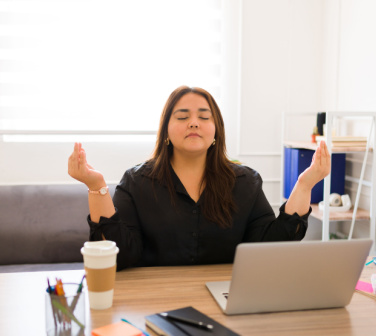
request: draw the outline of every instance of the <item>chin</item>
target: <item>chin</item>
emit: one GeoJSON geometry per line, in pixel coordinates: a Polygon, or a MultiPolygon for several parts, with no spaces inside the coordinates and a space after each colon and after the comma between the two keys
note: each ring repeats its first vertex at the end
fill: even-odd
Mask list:
{"type": "Polygon", "coordinates": [[[187,152],[192,153],[206,153],[208,149],[207,147],[201,146],[199,147],[190,147],[185,149],[187,152]]]}

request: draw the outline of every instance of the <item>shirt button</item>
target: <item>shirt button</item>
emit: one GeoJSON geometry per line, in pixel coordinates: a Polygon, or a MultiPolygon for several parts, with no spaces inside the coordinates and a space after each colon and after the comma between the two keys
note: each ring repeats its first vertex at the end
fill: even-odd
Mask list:
{"type": "Polygon", "coordinates": [[[192,235],[193,237],[197,237],[197,233],[195,232],[193,232],[192,235]]]}
{"type": "Polygon", "coordinates": [[[193,213],[196,214],[197,212],[197,210],[193,210],[193,213]]]}

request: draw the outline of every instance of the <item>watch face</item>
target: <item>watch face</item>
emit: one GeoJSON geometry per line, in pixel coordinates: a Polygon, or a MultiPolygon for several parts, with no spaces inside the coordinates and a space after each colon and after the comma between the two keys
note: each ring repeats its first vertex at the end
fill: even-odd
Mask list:
{"type": "Polygon", "coordinates": [[[99,192],[100,192],[101,195],[105,195],[107,192],[107,188],[106,187],[102,187],[99,192]]]}

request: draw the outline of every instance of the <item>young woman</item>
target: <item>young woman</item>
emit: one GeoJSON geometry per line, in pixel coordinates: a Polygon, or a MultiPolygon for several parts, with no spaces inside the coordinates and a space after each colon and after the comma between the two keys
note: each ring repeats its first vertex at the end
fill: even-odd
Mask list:
{"type": "Polygon", "coordinates": [[[76,143],[68,164],[68,172],[74,178],[84,183],[89,188],[89,211],[90,240],[106,239],[115,241],[120,250],[117,262],[118,270],[133,266],[150,266],[229,263],[233,261],[237,244],[247,242],[301,240],[305,235],[310,208],[311,189],[330,172],[330,156],[324,142],[317,148],[310,167],[301,174],[287,202],[281,206],[279,216],[276,217],[262,190],[262,180],[259,174],[251,168],[233,163],[226,156],[224,125],[220,111],[213,97],[203,89],[183,86],[176,89],[169,97],[162,112],[155,150],[151,159],[126,171],[111,200],[103,175],[88,164],[85,152],[80,143],[76,143]]]}

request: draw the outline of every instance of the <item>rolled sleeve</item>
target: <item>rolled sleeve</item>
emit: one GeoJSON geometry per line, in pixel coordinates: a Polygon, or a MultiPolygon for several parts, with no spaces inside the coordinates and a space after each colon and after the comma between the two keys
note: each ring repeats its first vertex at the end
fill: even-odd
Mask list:
{"type": "Polygon", "coordinates": [[[137,226],[131,225],[124,222],[121,218],[117,209],[115,209],[116,211],[114,215],[110,218],[100,217],[99,223],[92,222],[90,216],[87,218],[90,229],[90,240],[93,241],[103,240],[104,239],[114,241],[119,248],[119,252],[117,256],[117,269],[118,271],[127,267],[135,266],[140,259],[142,255],[143,246],[141,236],[137,226]]]}
{"type": "MultiPolygon", "coordinates": [[[[296,212],[292,215],[285,213],[285,207],[286,201],[279,209],[280,213],[276,220],[276,224],[281,228],[277,231],[283,231],[283,235],[287,237],[289,241],[290,240],[302,240],[304,237],[307,230],[308,224],[308,218],[311,212],[312,212],[312,208],[310,207],[308,212],[302,216],[299,216],[296,212]]],[[[272,233],[269,238],[271,239],[274,238],[272,233]]],[[[277,239],[272,239],[275,240],[277,239]]]]}

